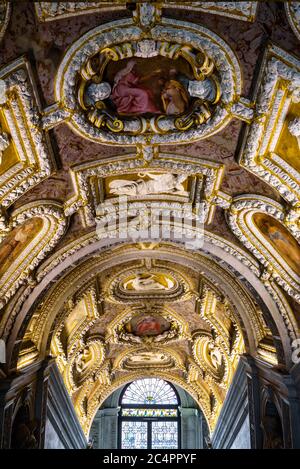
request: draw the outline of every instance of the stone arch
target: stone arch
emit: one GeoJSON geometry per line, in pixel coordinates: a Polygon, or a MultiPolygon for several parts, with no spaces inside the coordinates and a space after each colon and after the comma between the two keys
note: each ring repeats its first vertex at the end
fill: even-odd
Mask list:
{"type": "MultiPolygon", "coordinates": [[[[256,299],[260,301],[263,313],[267,315],[273,334],[279,334],[282,342],[278,344],[280,360],[290,364],[291,339],[289,335],[294,329],[293,324],[287,328],[286,323],[291,323],[293,319],[291,315],[291,311],[280,309],[281,305],[276,304],[272,296],[273,290],[272,284],[264,285],[257,277],[257,264],[245,253],[240,249],[236,250],[234,246],[230,243],[224,243],[221,239],[214,236],[206,235],[202,252],[205,252],[203,259],[208,260],[208,255],[213,259],[218,261],[219,265],[224,266],[223,272],[231,276],[231,294],[233,294],[233,285],[247,284],[256,295],[256,299]],[[238,257],[233,256],[238,252],[238,257]]],[[[108,245],[102,241],[96,241],[90,237],[89,242],[83,247],[74,253],[74,249],[70,248],[69,255],[65,254],[65,259],[58,264],[52,257],[54,267],[45,274],[38,285],[31,291],[29,296],[24,302],[20,319],[24,324],[29,311],[33,312],[32,306],[34,306],[43,299],[45,292],[56,280],[61,286],[70,269],[72,275],[72,267],[80,262],[84,259],[91,258],[95,263],[95,256],[98,256],[103,250],[108,252],[115,244],[110,240],[108,245]]],[[[255,342],[253,328],[250,324],[248,315],[244,314],[245,327],[248,331],[252,331],[252,338],[249,334],[249,350],[253,353],[255,349],[255,342]]],[[[14,324],[15,326],[9,340],[8,345],[11,345],[17,339],[21,338],[20,333],[22,334],[19,321],[14,324]]],[[[8,347],[9,360],[12,360],[12,347],[8,347]]],[[[244,311],[245,305],[240,304],[240,314],[244,311]]],[[[214,278],[213,281],[217,281],[224,286],[223,280],[214,278]]],[[[73,294],[76,289],[71,289],[69,293],[73,294]]],[[[228,288],[225,284],[225,296],[228,288]]],[[[64,285],[63,290],[65,294],[67,290],[64,285]]],[[[47,261],[48,266],[51,266],[51,262],[47,261]]],[[[60,252],[56,256],[58,260],[60,252]]],[[[51,325],[49,325],[48,332],[51,328],[51,325]]],[[[176,244],[180,247],[180,242],[176,244]]],[[[127,259],[131,257],[127,254],[127,259]]],[[[117,246],[122,244],[116,243],[117,246]]],[[[210,258],[209,262],[213,262],[210,258]]]]}

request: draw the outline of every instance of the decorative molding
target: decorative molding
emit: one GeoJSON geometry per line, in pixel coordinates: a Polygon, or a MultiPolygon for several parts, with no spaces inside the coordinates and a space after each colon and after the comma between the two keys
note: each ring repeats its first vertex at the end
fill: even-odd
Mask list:
{"type": "Polygon", "coordinates": [[[260,275],[263,282],[272,278],[281,286],[285,289],[285,291],[299,302],[300,300],[299,290],[300,286],[300,277],[280,255],[280,251],[275,249],[272,245],[260,231],[253,221],[253,216],[257,213],[261,213],[274,218],[299,242],[300,238],[300,234],[297,221],[287,222],[285,209],[282,205],[269,198],[252,194],[236,196],[227,212],[227,220],[230,228],[246,248],[250,250],[266,269],[260,275]]]}
{"type": "Polygon", "coordinates": [[[210,423],[209,414],[205,411],[209,411],[208,406],[204,406],[205,399],[204,394],[201,393],[193,383],[188,383],[184,378],[174,371],[166,370],[161,371],[151,370],[147,370],[147,372],[143,371],[136,371],[123,374],[112,382],[110,385],[103,386],[103,383],[96,383],[92,393],[92,398],[88,406],[88,410],[83,421],[82,422],[85,433],[88,434],[91,425],[98,409],[108,396],[115,390],[123,385],[138,379],[150,377],[158,378],[169,381],[179,386],[188,392],[195,400],[203,410],[210,427],[210,423]]]}
{"type": "Polygon", "coordinates": [[[183,2],[174,2],[171,0],[167,0],[163,2],[163,7],[168,8],[178,8],[183,9],[189,11],[199,11],[211,14],[219,15],[227,17],[244,21],[252,22],[255,20],[257,8],[259,2],[255,1],[225,1],[227,2],[217,1],[213,2],[209,1],[200,2],[202,1],[183,2]]]}
{"type": "Polygon", "coordinates": [[[185,301],[190,295],[191,287],[186,279],[175,269],[170,270],[162,267],[156,267],[153,265],[147,266],[145,265],[129,269],[120,269],[116,275],[112,277],[106,285],[103,285],[103,290],[107,296],[107,300],[110,301],[127,304],[136,304],[137,301],[153,301],[157,303],[165,303],[177,301],[185,301]],[[127,279],[143,273],[149,273],[167,277],[173,282],[172,288],[161,290],[149,290],[143,291],[142,289],[138,291],[125,289],[123,285],[127,279]]]}
{"type": "MultiPolygon", "coordinates": [[[[221,206],[225,197],[229,197],[219,191],[224,171],[224,165],[208,160],[203,160],[170,153],[159,153],[157,157],[147,164],[141,159],[137,158],[134,154],[119,156],[108,161],[98,160],[73,166],[70,171],[75,191],[75,195],[65,203],[65,212],[67,216],[79,210],[84,226],[94,226],[97,213],[106,200],[115,206],[120,201],[118,197],[108,199],[104,189],[106,178],[114,176],[152,173],[182,175],[190,186],[186,195],[167,193],[145,194],[133,196],[128,195],[128,208],[134,207],[134,202],[143,201],[156,201],[167,206],[165,202],[169,202],[169,210],[183,204],[189,204],[193,212],[201,202],[202,210],[203,222],[209,223],[213,217],[216,202],[220,201],[221,206]]],[[[110,209],[108,216],[113,216],[110,209]]]]}
{"type": "Polygon", "coordinates": [[[293,1],[289,1],[284,3],[286,14],[291,27],[293,30],[298,39],[300,40],[300,2],[293,1]]]}
{"type": "MultiPolygon", "coordinates": [[[[76,252],[85,247],[92,247],[98,241],[98,237],[93,233],[84,236],[59,251],[38,270],[36,275],[39,282],[53,269],[64,260],[72,259],[76,252]]],[[[256,262],[253,258],[244,251],[227,241],[211,233],[205,232],[205,242],[212,243],[212,245],[223,250],[233,256],[241,262],[248,268],[258,277],[260,271],[256,262]]],[[[43,319],[49,316],[55,307],[55,303],[60,296],[57,291],[51,296],[50,304],[47,299],[44,303],[44,313],[40,313],[39,325],[34,326],[37,334],[38,340],[41,340],[42,335],[43,319]]],[[[249,313],[249,318],[254,321],[253,326],[253,330],[259,341],[264,335],[264,329],[261,324],[261,319],[254,320],[256,316],[253,313],[253,308],[249,302],[249,298],[245,297],[241,292],[239,294],[242,299],[244,307],[249,313]]],[[[81,266],[76,269],[70,275],[68,284],[77,285],[78,278],[85,275],[91,269],[98,264],[100,259],[88,260],[85,267],[81,266]]],[[[218,270],[222,278],[236,290],[236,285],[231,279],[231,274],[225,272],[222,267],[216,268],[212,268],[218,276],[217,272],[218,270]]],[[[61,293],[65,298],[66,286],[64,282],[58,284],[61,293]]],[[[214,262],[202,257],[202,264],[213,266],[214,262]]],[[[100,258],[104,260],[111,255],[110,251],[106,254],[102,253],[100,258]]],[[[240,319],[239,312],[236,311],[238,322],[240,319]]],[[[88,281],[84,276],[83,286],[88,281]]],[[[196,257],[190,253],[187,258],[196,257]]]]}
{"type": "MultiPolygon", "coordinates": [[[[63,236],[67,227],[67,220],[64,215],[61,205],[57,202],[46,200],[35,201],[35,202],[26,204],[13,212],[9,221],[7,229],[11,230],[20,226],[27,221],[34,218],[43,220],[42,227],[26,247],[20,253],[1,276],[0,281],[0,307],[3,307],[21,285],[27,283],[33,287],[37,281],[30,273],[36,268],[45,257],[54,247],[63,236]]],[[[0,239],[5,240],[5,236],[10,236],[7,230],[0,234],[0,239]]]]}
{"type": "Polygon", "coordinates": [[[173,369],[177,368],[186,373],[186,367],[182,355],[171,346],[161,345],[155,347],[151,346],[141,347],[140,345],[132,346],[128,349],[126,349],[119,354],[114,361],[112,367],[112,373],[119,371],[132,371],[140,369],[141,370],[146,368],[153,369],[157,369],[161,371],[165,369],[173,369]],[[127,360],[141,354],[147,354],[151,356],[151,354],[159,354],[167,357],[167,360],[158,365],[156,364],[152,365],[150,360],[139,363],[137,359],[137,364],[129,364],[127,360]]]}
{"type": "Polygon", "coordinates": [[[45,2],[41,1],[35,2],[35,9],[37,17],[40,22],[46,22],[61,19],[67,18],[83,14],[91,14],[103,11],[114,11],[126,9],[126,2],[118,1],[119,5],[116,5],[116,2],[106,2],[101,0],[101,2],[45,2]]]}
{"type": "Polygon", "coordinates": [[[11,2],[7,1],[8,0],[3,0],[0,5],[0,42],[3,38],[10,19],[12,7],[11,6],[11,2]]]}
{"type": "MultiPolygon", "coordinates": [[[[231,108],[238,103],[243,107],[243,99],[240,103],[241,83],[241,75],[238,61],[229,46],[217,35],[201,26],[172,19],[161,18],[159,23],[147,30],[135,23],[135,18],[112,22],[96,27],[78,39],[66,53],[57,73],[55,93],[59,107],[71,113],[67,123],[80,135],[99,143],[126,145],[154,145],[191,142],[208,137],[221,130],[231,119],[231,108]],[[163,115],[149,119],[144,117],[133,117],[125,119],[106,110],[103,101],[97,101],[97,106],[87,105],[84,97],[87,84],[95,79],[100,100],[107,98],[102,79],[103,73],[94,71],[91,64],[92,57],[100,53],[104,59],[103,68],[112,60],[117,61],[127,57],[149,58],[161,55],[170,59],[181,56],[191,64],[199,88],[210,83],[210,90],[215,89],[214,98],[209,98],[206,90],[207,97],[196,100],[192,111],[179,117],[163,115]],[[78,91],[75,77],[79,73],[83,77],[78,91]],[[199,54],[204,58],[201,67],[197,62],[199,54]],[[222,76],[221,83],[218,76],[222,76]]],[[[238,118],[240,113],[233,111],[238,118]]],[[[56,123],[60,123],[60,117],[56,123]]]]}
{"type": "Polygon", "coordinates": [[[40,122],[42,111],[30,64],[25,57],[21,57],[10,64],[0,69],[1,86],[5,88],[3,98],[0,102],[0,125],[2,120],[5,125],[5,131],[9,140],[9,146],[2,151],[2,162],[0,166],[0,205],[6,208],[13,204],[20,196],[50,175],[55,167],[54,159],[48,135],[40,127],[40,122]]]}
{"type": "MultiPolygon", "coordinates": [[[[293,206],[299,207],[300,202],[300,171],[284,158],[282,151],[280,157],[278,147],[284,126],[287,121],[291,106],[300,102],[300,60],[276,46],[270,43],[265,52],[253,99],[254,103],[254,120],[246,131],[239,157],[240,164],[279,192],[284,199],[293,206]]],[[[298,109],[300,117],[300,105],[298,109]]],[[[296,154],[300,150],[296,149],[296,154]]]]}
{"type": "MultiPolygon", "coordinates": [[[[118,0],[118,4],[115,2],[92,2],[79,2],[75,3],[69,2],[35,2],[35,10],[39,21],[43,22],[66,18],[83,14],[91,14],[104,11],[126,10],[126,0],[118,0]]],[[[183,3],[166,0],[160,3],[163,8],[183,9],[187,11],[200,11],[206,13],[214,14],[244,21],[253,22],[255,19],[258,1],[226,2],[213,2],[189,1],[183,3]]]]}
{"type": "Polygon", "coordinates": [[[172,342],[185,339],[189,340],[190,338],[189,328],[187,323],[173,308],[151,305],[148,311],[145,306],[141,305],[135,307],[125,308],[124,311],[115,318],[108,324],[106,333],[105,342],[115,344],[120,344],[124,343],[145,345],[172,342]],[[152,336],[136,336],[135,334],[127,332],[124,327],[126,323],[130,321],[134,317],[143,314],[153,315],[163,318],[170,323],[170,328],[166,331],[160,334],[152,336]]]}

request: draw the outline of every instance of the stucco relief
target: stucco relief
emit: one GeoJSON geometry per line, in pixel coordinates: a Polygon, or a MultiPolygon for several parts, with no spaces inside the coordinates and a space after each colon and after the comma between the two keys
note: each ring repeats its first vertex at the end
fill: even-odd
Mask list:
{"type": "Polygon", "coordinates": [[[191,141],[205,138],[223,128],[230,120],[230,108],[240,100],[241,80],[239,65],[233,53],[223,40],[204,27],[195,27],[191,24],[161,18],[158,23],[144,30],[141,11],[138,24],[130,20],[107,24],[90,31],[77,41],[66,54],[58,70],[55,92],[59,105],[68,110],[70,117],[68,124],[83,136],[98,142],[129,145],[138,144],[161,144],[191,141]],[[180,26],[181,33],[177,34],[180,26]]]}
{"type": "Polygon", "coordinates": [[[269,45],[266,49],[262,63],[258,86],[256,88],[254,111],[255,111],[255,119],[251,124],[240,153],[239,161],[241,165],[265,181],[277,190],[286,201],[292,205],[297,206],[300,200],[300,187],[299,183],[300,169],[298,154],[299,150],[297,138],[298,134],[297,124],[300,113],[300,60],[274,45],[269,45]]]}
{"type": "MultiPolygon", "coordinates": [[[[39,21],[49,21],[81,14],[95,13],[103,11],[126,10],[126,0],[119,0],[117,5],[116,2],[102,2],[102,5],[97,2],[35,2],[35,9],[39,21]]],[[[195,1],[185,2],[184,6],[181,2],[176,2],[167,0],[161,3],[164,8],[182,8],[194,11],[199,11],[212,13],[245,21],[254,21],[258,2],[254,1],[230,2],[207,2],[195,1]]]]}
{"type": "Polygon", "coordinates": [[[158,207],[164,207],[169,210],[180,208],[182,204],[190,206],[195,215],[209,223],[212,221],[215,210],[215,201],[219,195],[221,200],[227,196],[219,191],[224,169],[222,165],[213,161],[205,160],[200,161],[183,155],[158,152],[158,157],[148,163],[132,154],[116,157],[109,162],[100,160],[81,164],[72,167],[70,172],[75,190],[75,195],[68,200],[65,205],[65,215],[70,215],[76,211],[80,213],[84,226],[95,226],[96,216],[102,221],[118,215],[119,196],[126,196],[129,208],[136,206],[145,207],[145,202],[156,202],[158,207]]]}
{"type": "Polygon", "coordinates": [[[2,94],[0,102],[0,204],[4,207],[10,206],[29,189],[49,176],[55,167],[52,150],[48,136],[40,127],[39,123],[41,116],[41,108],[29,61],[23,57],[0,69],[1,90],[2,94]]]}
{"type": "Polygon", "coordinates": [[[262,272],[262,277],[272,277],[292,296],[299,302],[300,273],[299,269],[300,253],[298,220],[287,222],[284,207],[278,203],[265,197],[259,196],[247,195],[236,197],[233,201],[227,213],[227,217],[229,225],[233,232],[242,242],[257,258],[266,268],[265,276],[262,272]]]}

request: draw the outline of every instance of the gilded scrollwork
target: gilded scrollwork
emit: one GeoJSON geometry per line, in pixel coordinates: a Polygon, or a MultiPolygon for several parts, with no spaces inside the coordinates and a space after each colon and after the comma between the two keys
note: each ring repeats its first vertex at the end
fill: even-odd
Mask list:
{"type": "MultiPolygon", "coordinates": [[[[88,2],[35,2],[35,9],[38,20],[42,22],[55,20],[83,14],[91,14],[103,11],[110,11],[125,10],[127,1],[123,0],[119,0],[116,2],[88,2]]],[[[253,22],[255,18],[258,2],[256,1],[243,1],[239,2],[233,1],[222,2],[218,1],[212,2],[206,1],[198,1],[178,2],[167,0],[159,3],[163,8],[169,8],[182,9],[190,11],[200,11],[245,21],[253,22]]],[[[146,11],[142,16],[148,16],[146,11]]]]}
{"type": "Polygon", "coordinates": [[[40,128],[41,110],[31,68],[28,60],[23,57],[0,69],[1,91],[3,91],[0,102],[0,205],[6,208],[11,205],[28,190],[49,176],[55,167],[52,151],[48,135],[40,128]]]}
{"type": "MultiPolygon", "coordinates": [[[[133,145],[131,144],[153,145],[188,141],[202,139],[221,129],[231,118],[231,107],[240,102],[240,109],[244,106],[240,98],[241,81],[238,63],[233,53],[221,39],[203,27],[194,28],[192,24],[176,22],[176,27],[167,18],[161,18],[152,28],[150,19],[149,25],[141,27],[132,20],[124,20],[122,24],[112,23],[96,28],[79,39],[65,55],[57,74],[56,97],[60,107],[70,112],[68,124],[87,138],[103,143],[133,145]],[[159,57],[164,59],[169,72],[163,74],[161,70],[152,71],[148,77],[156,75],[161,87],[161,101],[159,105],[152,95],[152,91],[143,85],[137,84],[146,81],[146,76],[140,77],[135,70],[141,60],[148,63],[159,57]],[[136,104],[125,103],[122,92],[129,87],[132,91],[136,104]],[[173,65],[181,59],[182,67],[191,70],[185,74],[173,65]],[[119,67],[112,82],[110,69],[113,65],[119,67]],[[185,37],[177,34],[179,25],[185,37]]],[[[237,109],[232,112],[238,117],[244,119],[243,112],[237,109]]]]}
{"type": "Polygon", "coordinates": [[[113,363],[112,369],[112,373],[121,370],[132,371],[146,368],[149,369],[158,369],[162,371],[166,369],[179,369],[185,372],[186,370],[182,354],[172,348],[165,345],[159,345],[159,347],[148,346],[144,347],[137,345],[125,350],[117,356],[113,363]]]}
{"type": "Polygon", "coordinates": [[[297,120],[300,115],[300,61],[295,57],[274,45],[269,45],[266,49],[264,59],[261,66],[260,79],[254,99],[255,103],[253,107],[254,113],[254,119],[251,124],[240,153],[240,164],[275,188],[286,201],[294,207],[298,207],[300,200],[300,188],[299,184],[300,170],[298,159],[298,140],[297,120]]]}
{"type": "Polygon", "coordinates": [[[189,297],[191,288],[187,280],[183,278],[181,273],[173,271],[171,272],[167,269],[156,267],[152,265],[141,267],[137,269],[123,270],[119,271],[117,276],[110,279],[108,285],[103,285],[103,289],[106,293],[108,300],[110,301],[129,304],[129,303],[136,304],[137,301],[151,300],[155,302],[160,302],[164,303],[168,302],[181,301],[189,297]]]}
{"type": "MultiPolygon", "coordinates": [[[[129,4],[133,16],[121,13],[122,19],[95,27],[73,42],[65,52],[55,78],[54,99],[42,110],[29,59],[21,58],[0,69],[0,242],[0,336],[9,344],[8,369],[25,373],[28,367],[51,354],[55,359],[83,429],[87,435],[96,410],[115,389],[139,377],[161,377],[181,386],[191,394],[202,408],[211,431],[215,427],[241,355],[246,352],[272,366],[290,366],[290,349],[293,340],[299,336],[299,322],[292,310],[294,304],[283,290],[299,302],[300,274],[299,220],[300,214],[299,162],[300,132],[300,61],[274,45],[267,46],[254,95],[248,98],[240,96],[243,85],[241,70],[235,53],[223,39],[203,26],[163,16],[163,8],[183,8],[182,3],[166,2],[129,4]],[[224,158],[225,164],[205,159],[206,152],[191,145],[224,129],[231,119],[239,119],[247,130],[238,163],[279,192],[287,204],[256,194],[234,196],[236,180],[246,178],[244,169],[231,167],[232,161],[224,158]],[[64,203],[40,201],[23,204],[19,198],[27,192],[25,200],[33,200],[40,188],[30,189],[42,182],[41,191],[49,189],[47,180],[55,168],[47,133],[63,122],[66,126],[52,132],[57,142],[69,133],[72,145],[74,136],[98,143],[132,148],[128,154],[124,147],[116,151],[101,146],[88,153],[93,143],[85,142],[88,152],[62,159],[57,171],[67,183],[61,199],[64,203]],[[120,197],[126,197],[130,210],[145,214],[137,223],[148,228],[150,224],[146,216],[152,207],[172,215],[171,232],[157,239],[135,242],[132,237],[122,237],[120,197]],[[193,219],[202,223],[185,232],[176,220],[183,207],[189,207],[193,219]],[[203,235],[201,246],[191,249],[186,240],[192,230],[203,235]],[[102,223],[110,225],[109,239],[93,228],[102,223]],[[177,153],[177,144],[191,144],[185,152],[177,153]],[[68,221],[72,216],[71,228],[64,239],[68,221]],[[224,213],[231,231],[225,228],[224,213]],[[168,152],[162,151],[162,145],[169,145],[168,152]],[[244,246],[235,243],[233,234],[244,246]]],[[[125,3],[69,2],[36,2],[35,9],[39,20],[45,22],[84,13],[126,9],[125,3]]],[[[247,21],[254,21],[257,2],[185,2],[186,11],[208,11],[247,21]]],[[[256,192],[266,193],[263,183],[256,192]]],[[[44,84],[45,97],[49,90],[44,84]]]]}

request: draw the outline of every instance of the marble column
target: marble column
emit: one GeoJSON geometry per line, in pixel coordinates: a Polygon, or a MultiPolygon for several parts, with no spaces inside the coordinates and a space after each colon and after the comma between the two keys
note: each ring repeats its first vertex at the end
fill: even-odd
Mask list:
{"type": "Polygon", "coordinates": [[[101,449],[118,449],[118,415],[120,408],[118,407],[116,408],[105,408],[98,411],[96,416],[94,426],[95,424],[98,441],[94,441],[94,447],[101,449]]]}
{"type": "Polygon", "coordinates": [[[259,372],[256,365],[255,360],[250,356],[244,355],[242,358],[247,365],[246,373],[247,379],[248,397],[249,413],[250,435],[251,449],[261,449],[263,442],[263,438],[261,426],[261,416],[260,395],[260,391],[259,372]]]}
{"type": "Polygon", "coordinates": [[[43,361],[40,368],[37,372],[37,379],[35,395],[35,403],[34,407],[35,417],[39,423],[37,435],[38,448],[44,448],[47,413],[48,388],[50,368],[54,362],[54,358],[50,358],[43,361]]]}
{"type": "Polygon", "coordinates": [[[199,449],[203,448],[202,422],[202,416],[197,409],[193,408],[180,408],[181,420],[181,449],[199,449]]]}

